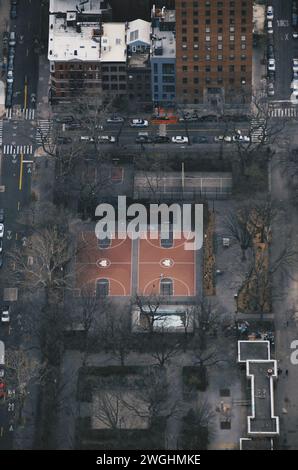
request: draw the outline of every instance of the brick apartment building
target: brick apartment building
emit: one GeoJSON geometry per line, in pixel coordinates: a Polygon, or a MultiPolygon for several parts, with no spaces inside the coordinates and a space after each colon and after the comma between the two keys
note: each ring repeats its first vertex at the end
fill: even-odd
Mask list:
{"type": "Polygon", "coordinates": [[[176,99],[178,104],[186,106],[209,104],[219,108],[226,104],[239,104],[251,102],[252,71],[252,45],[253,13],[253,0],[209,0],[176,0],[176,99]]]}

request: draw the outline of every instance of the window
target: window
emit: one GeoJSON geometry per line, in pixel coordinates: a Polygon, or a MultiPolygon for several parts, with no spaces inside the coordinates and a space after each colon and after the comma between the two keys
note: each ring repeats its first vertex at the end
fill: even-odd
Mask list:
{"type": "Polygon", "coordinates": [[[184,65],[183,67],[182,65],[182,69],[185,73],[188,69],[188,66],[184,65]]]}
{"type": "Polygon", "coordinates": [[[199,78],[198,77],[194,77],[193,79],[193,83],[196,84],[200,83],[199,82],[199,78]]]}
{"type": "Polygon", "coordinates": [[[173,283],[172,279],[168,278],[162,278],[160,282],[160,295],[165,296],[172,296],[173,294],[173,283]]]}
{"type": "Polygon", "coordinates": [[[110,285],[109,280],[107,279],[101,278],[103,279],[98,279],[96,282],[96,297],[104,297],[109,295],[110,285]]]}
{"type": "Polygon", "coordinates": [[[245,41],[244,42],[246,41],[246,36],[244,35],[241,36],[241,41],[245,41]]]}
{"type": "Polygon", "coordinates": [[[231,41],[235,41],[235,36],[234,35],[230,35],[229,40],[231,41]]]}
{"type": "Polygon", "coordinates": [[[218,67],[217,65],[217,70],[218,72],[222,72],[223,70],[223,68],[220,64],[218,67]]]}
{"type": "Polygon", "coordinates": [[[229,72],[234,72],[235,68],[235,66],[234,65],[230,65],[229,68],[229,72]]]}
{"type": "Polygon", "coordinates": [[[223,60],[223,58],[222,54],[219,54],[217,57],[218,60],[223,60]]]}
{"type": "Polygon", "coordinates": [[[212,39],[211,38],[209,35],[205,37],[205,41],[208,42],[212,39]]]}
{"type": "Polygon", "coordinates": [[[246,71],[246,66],[245,65],[241,65],[241,71],[244,72],[246,71]]]}
{"type": "Polygon", "coordinates": [[[205,70],[208,74],[211,70],[211,67],[210,66],[206,66],[205,69],[205,70]]]}
{"type": "Polygon", "coordinates": [[[218,39],[217,37],[218,41],[222,41],[223,40],[223,36],[222,35],[218,35],[218,39]]]}
{"type": "Polygon", "coordinates": [[[193,70],[194,72],[198,72],[199,70],[199,68],[196,64],[194,67],[193,65],[193,70]]]}
{"type": "Polygon", "coordinates": [[[182,82],[183,84],[187,84],[188,80],[187,77],[183,77],[182,82]]]}

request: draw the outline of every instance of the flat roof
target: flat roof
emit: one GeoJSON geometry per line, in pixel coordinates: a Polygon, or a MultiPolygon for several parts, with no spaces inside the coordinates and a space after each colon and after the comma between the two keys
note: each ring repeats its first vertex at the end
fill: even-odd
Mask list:
{"type": "Polygon", "coordinates": [[[176,42],[175,35],[173,31],[161,31],[158,27],[154,27],[152,34],[152,58],[171,58],[176,59],[176,42]],[[159,50],[162,53],[158,53],[159,50]]]}
{"type": "Polygon", "coordinates": [[[121,62],[126,62],[126,54],[125,23],[106,23],[102,25],[102,36],[98,34],[100,26],[99,22],[89,23],[91,22],[81,23],[79,31],[73,26],[68,26],[65,18],[61,18],[56,15],[52,14],[50,16],[48,60],[53,61],[80,61],[121,62]]]}

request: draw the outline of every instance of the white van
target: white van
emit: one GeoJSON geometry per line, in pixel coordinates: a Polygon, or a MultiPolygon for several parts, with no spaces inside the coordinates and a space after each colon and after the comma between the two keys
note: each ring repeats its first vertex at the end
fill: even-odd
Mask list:
{"type": "Polygon", "coordinates": [[[10,32],[9,42],[9,46],[14,47],[16,44],[16,34],[13,30],[12,32],[10,32]]]}
{"type": "Polygon", "coordinates": [[[5,346],[3,341],[0,341],[0,366],[3,366],[5,363],[5,346]]]}

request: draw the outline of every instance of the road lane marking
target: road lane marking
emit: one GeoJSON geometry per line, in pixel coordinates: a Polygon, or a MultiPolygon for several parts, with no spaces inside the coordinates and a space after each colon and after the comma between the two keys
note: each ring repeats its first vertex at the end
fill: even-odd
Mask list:
{"type": "Polygon", "coordinates": [[[19,189],[21,192],[22,188],[23,172],[23,153],[21,153],[20,163],[20,167],[19,184],[19,189]]]}
{"type": "Polygon", "coordinates": [[[4,432],[3,426],[1,426],[0,431],[0,437],[4,436],[3,435],[3,430],[4,432]]]}
{"type": "Polygon", "coordinates": [[[17,209],[19,212],[20,208],[20,201],[18,201],[17,209]]]}

